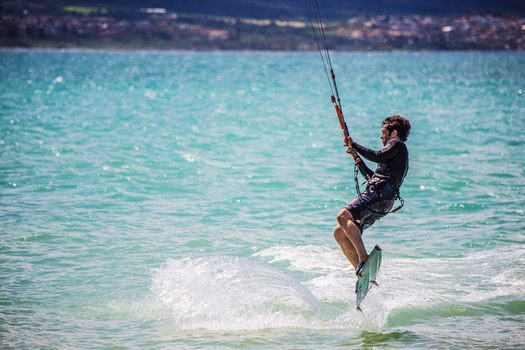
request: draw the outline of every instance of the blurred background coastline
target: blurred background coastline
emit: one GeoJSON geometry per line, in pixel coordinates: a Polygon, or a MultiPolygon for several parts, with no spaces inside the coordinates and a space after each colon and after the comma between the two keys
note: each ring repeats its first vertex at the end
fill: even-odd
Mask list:
{"type": "MultiPolygon", "coordinates": [[[[316,49],[303,0],[284,1],[278,0],[244,2],[237,0],[221,2],[209,0],[196,2],[176,1],[125,2],[117,0],[97,2],[48,0],[44,1],[1,1],[0,47],[39,48],[213,50],[262,50],[307,51],[316,49]]],[[[383,1],[381,7],[376,0],[367,5],[361,2],[338,4],[334,0],[321,1],[329,48],[338,50],[525,50],[525,6],[515,1],[486,1],[472,2],[463,0],[458,3],[431,0],[422,5],[400,0],[383,1]]]]}

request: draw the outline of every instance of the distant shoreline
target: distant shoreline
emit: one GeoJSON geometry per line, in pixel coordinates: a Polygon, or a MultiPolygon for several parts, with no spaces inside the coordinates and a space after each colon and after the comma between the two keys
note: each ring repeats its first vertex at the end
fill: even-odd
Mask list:
{"type": "MultiPolygon", "coordinates": [[[[306,20],[301,21],[266,19],[210,17],[170,13],[154,14],[146,13],[82,14],[74,12],[50,14],[49,13],[16,12],[0,15],[0,47],[48,48],[63,49],[154,50],[227,51],[317,51],[317,45],[313,36],[311,24],[306,20]]],[[[415,15],[364,15],[325,23],[326,44],[333,51],[455,51],[520,51],[525,50],[525,18],[481,15],[450,16],[446,17],[415,15]]]]}
{"type": "MultiPolygon", "coordinates": [[[[0,47],[0,52],[67,52],[92,53],[103,52],[126,53],[134,52],[153,53],[209,53],[275,53],[298,54],[313,54],[318,55],[319,53],[313,50],[282,50],[248,49],[230,49],[226,50],[216,49],[161,49],[139,48],[106,48],[70,47],[66,48],[48,47],[0,47]]],[[[454,49],[419,49],[402,50],[398,49],[396,50],[330,50],[331,52],[342,53],[379,53],[388,54],[403,53],[407,54],[428,53],[525,53],[525,50],[520,49],[514,50],[502,50],[495,49],[491,50],[469,49],[464,49],[460,50],[454,49]]]]}

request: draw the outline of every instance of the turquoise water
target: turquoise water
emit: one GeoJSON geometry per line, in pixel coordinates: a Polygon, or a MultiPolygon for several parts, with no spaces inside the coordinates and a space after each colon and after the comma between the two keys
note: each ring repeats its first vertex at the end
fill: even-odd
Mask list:
{"type": "Polygon", "coordinates": [[[354,195],[351,161],[343,149],[341,131],[329,100],[328,87],[318,53],[69,52],[0,51],[0,341],[3,348],[286,348],[525,348],[525,144],[525,53],[333,53],[334,64],[351,133],[356,141],[373,148],[380,148],[380,122],[387,116],[398,112],[411,120],[414,129],[408,143],[412,165],[402,190],[406,208],[377,222],[363,237],[368,249],[379,243],[384,250],[379,288],[373,288],[363,305],[364,315],[355,311],[354,275],[332,236],[337,211],[354,195]]]}

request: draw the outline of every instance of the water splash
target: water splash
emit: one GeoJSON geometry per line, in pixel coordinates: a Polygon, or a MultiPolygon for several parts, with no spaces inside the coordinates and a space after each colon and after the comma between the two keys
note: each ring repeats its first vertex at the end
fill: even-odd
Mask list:
{"type": "Polygon", "coordinates": [[[168,260],[163,267],[155,271],[151,290],[156,299],[169,310],[179,328],[234,329],[256,329],[276,327],[290,327],[309,324],[312,320],[323,317],[323,311],[320,304],[310,291],[289,276],[267,265],[244,258],[234,257],[214,257],[186,258],[179,260],[168,260]]]}

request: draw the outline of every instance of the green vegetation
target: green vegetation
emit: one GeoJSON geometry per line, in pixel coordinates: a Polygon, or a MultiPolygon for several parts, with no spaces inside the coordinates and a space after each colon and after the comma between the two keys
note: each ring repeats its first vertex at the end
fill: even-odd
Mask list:
{"type": "Polygon", "coordinates": [[[66,6],[62,9],[66,12],[70,12],[83,15],[88,15],[98,13],[103,14],[107,14],[109,9],[105,8],[94,7],[82,6],[66,6]]]}

